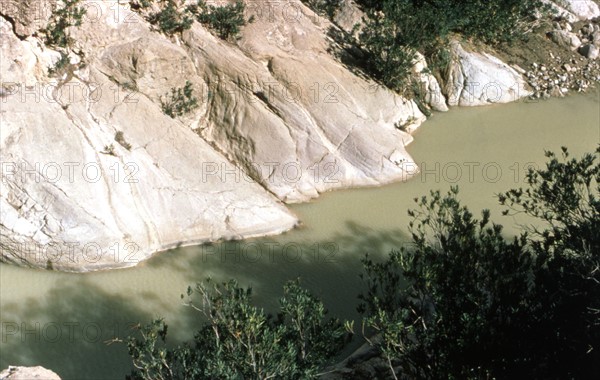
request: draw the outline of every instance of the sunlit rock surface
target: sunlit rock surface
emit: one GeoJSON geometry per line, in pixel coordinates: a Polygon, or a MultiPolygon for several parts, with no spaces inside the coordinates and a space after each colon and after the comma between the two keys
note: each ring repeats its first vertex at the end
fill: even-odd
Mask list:
{"type": "Polygon", "coordinates": [[[255,2],[248,2],[249,15],[254,12],[255,20],[235,43],[221,41],[197,23],[181,37],[166,37],[122,4],[94,1],[91,15],[84,18],[82,26],[69,30],[75,41],[69,60],[73,65],[57,78],[49,76],[47,69],[58,61],[61,54],[43,45],[42,39],[31,34],[40,27],[17,10],[0,18],[1,38],[0,74],[2,79],[0,104],[2,180],[0,198],[1,258],[14,263],[61,270],[82,271],[133,266],[156,252],[180,245],[279,233],[294,227],[298,220],[280,203],[305,201],[334,188],[381,184],[408,178],[417,172],[405,148],[413,138],[398,127],[413,130],[425,119],[415,104],[350,71],[328,52],[330,22],[316,16],[299,1],[291,1],[286,8],[296,10],[293,17],[274,7],[272,18],[260,13],[255,2]],[[172,89],[182,87],[189,80],[199,100],[199,108],[175,120],[163,114],[160,103],[172,89]]]}

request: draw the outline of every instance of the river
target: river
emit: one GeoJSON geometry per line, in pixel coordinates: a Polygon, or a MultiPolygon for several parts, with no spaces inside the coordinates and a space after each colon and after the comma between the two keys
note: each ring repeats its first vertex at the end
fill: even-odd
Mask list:
{"type": "MultiPolygon", "coordinates": [[[[539,102],[525,102],[476,108],[461,108],[442,114],[436,114],[415,133],[415,141],[408,150],[422,169],[421,173],[409,181],[378,188],[347,190],[325,194],[314,202],[290,206],[303,222],[303,227],[277,237],[178,249],[160,254],[134,268],[86,274],[70,274],[21,268],[0,263],[0,316],[2,331],[0,346],[0,369],[12,365],[41,365],[55,371],[64,379],[123,379],[131,367],[124,344],[107,344],[107,340],[128,335],[131,324],[161,316],[168,320],[170,340],[185,339],[185,333],[199,325],[198,314],[181,305],[180,295],[190,284],[210,276],[217,280],[236,278],[243,286],[252,286],[258,303],[268,309],[274,309],[286,280],[300,277],[303,284],[323,299],[331,315],[356,319],[357,294],[362,290],[359,275],[361,269],[360,258],[367,252],[376,256],[385,255],[390,249],[407,243],[407,209],[413,207],[413,198],[426,194],[433,189],[447,190],[452,184],[460,186],[460,198],[477,214],[481,208],[491,208],[493,220],[506,226],[506,234],[514,232],[519,220],[502,216],[494,194],[523,185],[527,167],[545,163],[544,149],[557,151],[565,145],[576,155],[595,149],[600,141],[600,99],[597,93],[539,102]]],[[[354,345],[361,343],[356,336],[354,345]]]]}

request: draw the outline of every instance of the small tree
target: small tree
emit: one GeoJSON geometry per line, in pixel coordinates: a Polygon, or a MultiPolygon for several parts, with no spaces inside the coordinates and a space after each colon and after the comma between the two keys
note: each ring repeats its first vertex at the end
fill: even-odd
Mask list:
{"type": "Polygon", "coordinates": [[[245,5],[243,2],[239,1],[234,4],[219,6],[207,5],[204,0],[198,0],[198,4],[188,8],[196,15],[197,21],[215,31],[218,36],[223,39],[235,38],[240,32],[241,27],[247,24],[244,17],[245,5]]]}
{"type": "Polygon", "coordinates": [[[409,378],[431,379],[456,379],[483,378],[489,374],[510,372],[510,366],[520,355],[519,347],[512,346],[514,336],[521,333],[526,326],[518,326],[527,310],[527,304],[523,302],[522,295],[528,294],[531,271],[531,259],[523,254],[524,236],[508,242],[503,239],[501,226],[490,223],[488,210],[483,211],[481,220],[476,219],[457,199],[458,188],[454,188],[444,197],[438,191],[417,200],[420,209],[409,212],[415,219],[410,224],[414,246],[391,254],[385,263],[374,263],[368,257],[364,260],[365,270],[363,277],[368,286],[368,291],[360,297],[363,302],[358,310],[367,314],[364,324],[381,334],[383,343],[379,346],[391,369],[398,364],[409,378]]]}
{"type": "Polygon", "coordinates": [[[172,88],[170,94],[168,94],[164,100],[161,97],[161,106],[164,113],[173,118],[184,115],[192,111],[198,107],[198,99],[193,94],[193,90],[191,82],[187,81],[183,88],[172,88]]]}
{"type": "Polygon", "coordinates": [[[545,168],[529,171],[526,180],[528,186],[524,189],[515,189],[500,195],[500,202],[510,208],[505,213],[524,213],[538,220],[539,227],[529,227],[530,242],[535,260],[535,289],[534,298],[537,302],[532,325],[531,338],[536,344],[531,351],[532,362],[540,363],[537,369],[539,378],[595,378],[600,370],[600,147],[592,154],[586,154],[580,159],[570,157],[567,149],[563,147],[561,157],[551,152],[546,153],[549,160],[545,168]]]}
{"type": "Polygon", "coordinates": [[[180,12],[174,0],[166,0],[160,11],[152,14],[148,17],[148,21],[152,24],[157,25],[162,32],[168,35],[173,35],[184,31],[190,29],[193,23],[193,19],[187,11],[180,12]]]}
{"type": "Polygon", "coordinates": [[[49,22],[45,29],[42,30],[45,37],[45,43],[50,46],[55,46],[65,48],[69,47],[72,42],[69,32],[69,28],[75,26],[80,26],[82,22],[82,19],[86,12],[86,10],[78,6],[80,0],[63,0],[63,5],[56,8],[53,12],[49,22]]]}
{"type": "Polygon", "coordinates": [[[68,55],[63,52],[60,52],[60,59],[53,65],[49,67],[48,68],[48,72],[49,76],[58,76],[61,74],[69,67],[70,63],[70,59],[68,55]]]}
{"type": "Polygon", "coordinates": [[[539,0],[429,0],[425,1],[405,0],[358,0],[365,10],[365,16],[359,39],[356,43],[363,48],[366,53],[367,71],[391,89],[398,91],[404,90],[409,83],[411,69],[416,51],[423,53],[429,60],[448,45],[448,39],[451,34],[460,34],[467,38],[475,38],[491,44],[513,41],[525,37],[535,23],[532,15],[538,11],[545,13],[550,9],[539,0]]]}
{"type": "Polygon", "coordinates": [[[128,343],[129,351],[136,369],[129,378],[134,379],[247,379],[309,379],[318,377],[318,369],[341,348],[346,336],[343,327],[337,319],[326,319],[326,312],[321,302],[300,286],[298,282],[288,282],[284,288],[284,294],[280,301],[280,312],[276,318],[266,314],[263,310],[252,305],[252,293],[250,289],[241,289],[235,281],[217,285],[208,280],[198,284],[194,290],[188,289],[188,305],[200,312],[208,322],[195,335],[193,344],[184,344],[170,350],[164,347],[168,328],[162,320],[157,320],[139,330],[141,338],[130,337],[128,343]],[[198,304],[191,298],[195,293],[199,296],[198,304]]]}
{"type": "Polygon", "coordinates": [[[525,378],[542,379],[595,378],[600,371],[600,277],[600,185],[600,149],[579,159],[570,159],[564,147],[562,160],[549,152],[546,168],[528,172],[526,189],[512,190],[499,196],[501,202],[515,212],[521,212],[537,219],[538,226],[529,228],[520,236],[510,241],[504,239],[501,226],[490,223],[488,211],[483,211],[481,220],[477,220],[457,199],[458,190],[454,188],[444,196],[437,192],[417,200],[419,208],[410,212],[413,247],[392,253],[387,261],[376,264],[367,257],[364,261],[367,290],[361,297],[360,311],[365,313],[364,324],[382,335],[382,343],[377,345],[392,368],[400,366],[405,377],[424,379],[502,379],[525,378]]]}
{"type": "Polygon", "coordinates": [[[323,14],[327,16],[332,20],[339,10],[343,0],[301,0],[305,3],[312,9],[319,14],[323,14]]]}

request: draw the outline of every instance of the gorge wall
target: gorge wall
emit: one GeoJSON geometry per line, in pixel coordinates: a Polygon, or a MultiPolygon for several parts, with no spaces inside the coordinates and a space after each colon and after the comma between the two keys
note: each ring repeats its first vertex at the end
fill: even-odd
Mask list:
{"type": "MultiPolygon", "coordinates": [[[[246,17],[254,17],[235,41],[223,41],[197,22],[188,30],[168,38],[122,1],[83,1],[87,12],[80,26],[68,28],[74,40],[66,70],[57,76],[49,71],[61,58],[61,53],[45,45],[40,35],[57,3],[53,0],[38,1],[2,1],[0,12],[0,159],[2,166],[0,190],[0,253],[2,260],[22,265],[69,271],[87,271],[133,266],[159,251],[183,245],[282,233],[299,223],[283,203],[305,202],[333,189],[363,186],[375,186],[410,178],[419,171],[405,148],[412,140],[411,134],[426,118],[415,102],[398,95],[342,64],[333,52],[337,47],[329,32],[346,27],[360,19],[360,11],[348,0],[334,24],[296,0],[267,4],[246,0],[246,17]],[[188,84],[192,85],[200,106],[188,114],[174,118],[165,115],[160,105],[172,90],[188,84]]],[[[447,83],[440,83],[428,72],[424,58],[415,62],[414,72],[427,89],[426,101],[433,110],[444,111],[450,106],[470,106],[512,101],[531,94],[522,74],[489,53],[469,52],[457,42],[452,47],[454,58],[447,83]]],[[[574,1],[560,9],[576,18],[599,14],[596,3],[574,1]]]]}

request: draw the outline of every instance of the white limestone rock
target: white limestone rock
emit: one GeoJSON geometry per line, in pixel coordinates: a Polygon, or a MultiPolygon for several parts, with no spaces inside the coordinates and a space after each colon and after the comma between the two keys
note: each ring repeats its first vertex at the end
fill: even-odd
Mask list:
{"type": "Polygon", "coordinates": [[[82,26],[71,30],[75,43],[71,53],[83,56],[85,65],[73,66],[59,78],[48,78],[48,68],[60,55],[44,46],[39,38],[18,39],[7,20],[0,18],[1,37],[0,160],[2,164],[0,202],[0,252],[3,260],[25,265],[71,271],[85,271],[133,266],[156,252],[181,245],[280,233],[297,225],[297,220],[276,197],[287,202],[305,201],[331,189],[354,186],[375,185],[408,178],[418,171],[404,148],[413,138],[393,125],[409,125],[413,130],[425,119],[414,103],[352,73],[328,53],[327,20],[316,20],[300,1],[292,2],[300,12],[295,22],[283,16],[283,8],[275,9],[274,19],[258,18],[245,29],[237,45],[217,39],[197,23],[180,38],[168,38],[151,29],[147,23],[124,6],[110,2],[93,2],[101,18],[85,18],[82,26]],[[160,102],[171,89],[181,87],[188,81],[193,85],[201,105],[187,116],[173,119],[162,113],[160,102]],[[115,141],[116,132],[123,132],[124,144],[115,141]]]}
{"type": "Polygon", "coordinates": [[[10,366],[1,372],[0,373],[0,380],[62,380],[55,372],[44,368],[40,366],[33,367],[15,366],[10,366]]]}
{"type": "Polygon", "coordinates": [[[442,92],[440,84],[432,74],[426,71],[427,65],[425,58],[422,54],[418,53],[417,54],[413,68],[413,72],[417,77],[425,94],[425,101],[433,110],[443,112],[448,111],[448,107],[446,103],[446,99],[442,92]]]}
{"type": "MultiPolygon", "coordinates": [[[[162,88],[165,92],[182,79],[158,64],[152,74],[172,75],[173,81],[149,80],[145,88],[149,95],[135,93],[116,86],[103,71],[109,71],[109,65],[100,58],[112,49],[108,46],[94,54],[91,42],[81,46],[89,50],[87,68],[75,72],[65,83],[47,80],[30,87],[27,81],[46,69],[40,61],[35,67],[2,65],[2,78],[10,78],[13,87],[1,100],[0,121],[2,128],[0,139],[2,171],[0,199],[0,249],[3,260],[26,265],[70,271],[84,271],[133,266],[156,252],[181,245],[280,233],[295,226],[298,220],[276,199],[252,180],[225,180],[220,175],[225,172],[242,172],[187,126],[164,115],[156,99],[162,88]],[[115,141],[116,131],[123,132],[130,151],[115,141]]],[[[98,41],[93,32],[101,34],[107,44],[121,44],[145,34],[138,30],[123,39],[119,33],[109,34],[102,27],[108,24],[97,23],[84,30],[91,37],[80,41],[98,41]]],[[[160,64],[178,58],[172,54],[179,48],[162,38],[163,43],[146,44],[160,64]]],[[[35,55],[29,43],[3,33],[2,58],[17,51],[35,55]]],[[[129,29],[145,29],[147,36],[150,32],[144,24],[139,23],[129,29]]],[[[146,83],[143,75],[139,80],[142,85],[146,83]]]]}
{"type": "MultiPolygon", "coordinates": [[[[330,45],[325,33],[332,25],[325,22],[317,24],[313,22],[311,11],[298,1],[293,1],[301,12],[291,21],[281,18],[269,23],[258,21],[246,27],[237,48],[212,36],[197,25],[183,35],[184,44],[189,46],[194,65],[212,81],[209,91],[207,122],[200,126],[202,136],[212,142],[232,160],[246,168],[256,180],[285,202],[297,202],[306,201],[325,191],[354,186],[372,186],[409,178],[413,174],[389,158],[395,152],[402,152],[406,161],[413,161],[403,148],[413,140],[410,135],[395,128],[394,124],[404,124],[409,120],[417,126],[425,119],[414,102],[408,101],[386,89],[351,73],[326,51],[330,45]]],[[[284,8],[275,8],[275,15],[284,8]]]]}
{"type": "Polygon", "coordinates": [[[564,47],[574,51],[581,45],[581,41],[575,33],[564,30],[554,30],[550,32],[550,36],[553,42],[562,47],[564,47]]]}
{"type": "Polygon", "coordinates": [[[39,31],[45,27],[53,12],[56,7],[56,0],[2,0],[0,3],[0,14],[14,21],[14,30],[17,35],[22,38],[28,37],[39,31]]]}
{"type": "Polygon", "coordinates": [[[511,102],[530,95],[531,91],[527,90],[527,84],[519,73],[496,57],[486,53],[467,52],[458,42],[452,42],[453,59],[449,72],[449,79],[444,87],[445,95],[450,106],[475,106],[511,102]]]}
{"type": "Polygon", "coordinates": [[[580,20],[589,20],[600,16],[600,7],[595,1],[591,0],[562,0],[557,4],[563,5],[565,9],[569,11],[573,14],[580,20]]]}

